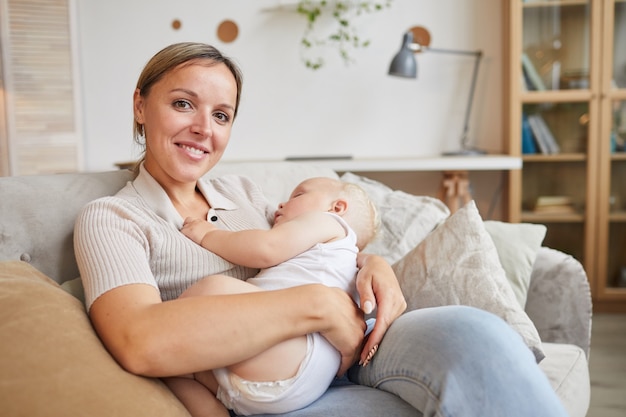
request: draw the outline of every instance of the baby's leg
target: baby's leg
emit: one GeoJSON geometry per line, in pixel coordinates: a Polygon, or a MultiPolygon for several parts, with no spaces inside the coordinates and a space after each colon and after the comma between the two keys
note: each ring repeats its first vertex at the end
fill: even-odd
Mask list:
{"type": "MultiPolygon", "coordinates": [[[[305,356],[307,347],[306,337],[303,336],[285,341],[274,346],[254,357],[228,367],[233,372],[242,378],[251,381],[276,381],[293,377],[297,372],[301,363],[305,356]]],[[[213,275],[205,278],[188,288],[180,297],[245,293],[263,291],[261,288],[241,280],[223,275],[213,275]]]]}
{"type": "Polygon", "coordinates": [[[263,291],[260,288],[245,281],[224,275],[211,275],[200,280],[185,290],[180,296],[180,298],[194,296],[218,295],[254,292],[263,291]]]}
{"type": "Polygon", "coordinates": [[[208,390],[206,386],[192,378],[182,376],[180,377],[171,377],[162,379],[166,385],[171,390],[187,409],[192,417],[229,417],[229,413],[225,406],[218,400],[212,392],[208,390]]]}

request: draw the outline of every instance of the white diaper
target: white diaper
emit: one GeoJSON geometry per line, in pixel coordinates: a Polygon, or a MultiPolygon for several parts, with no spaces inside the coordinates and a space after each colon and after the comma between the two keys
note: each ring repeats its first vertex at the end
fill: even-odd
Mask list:
{"type": "Polygon", "coordinates": [[[340,355],[328,342],[325,338],[318,334],[309,334],[307,338],[307,353],[295,376],[286,380],[274,381],[246,381],[225,368],[217,369],[213,371],[219,385],[217,397],[228,408],[241,415],[266,414],[264,413],[277,414],[284,413],[305,407],[321,396],[333,380],[340,364],[340,355]]]}

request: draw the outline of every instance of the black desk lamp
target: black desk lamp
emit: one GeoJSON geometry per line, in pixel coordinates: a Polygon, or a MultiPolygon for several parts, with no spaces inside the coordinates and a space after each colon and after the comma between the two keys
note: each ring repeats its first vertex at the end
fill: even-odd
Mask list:
{"type": "Polygon", "coordinates": [[[444,155],[478,155],[485,154],[485,151],[473,148],[469,144],[469,139],[468,134],[470,117],[480,61],[482,57],[482,51],[451,50],[447,49],[430,48],[430,35],[427,29],[420,27],[413,27],[404,34],[401,49],[394,57],[389,68],[389,75],[410,78],[417,78],[417,64],[414,54],[420,52],[433,52],[462,55],[469,55],[475,57],[475,61],[467,106],[465,114],[464,126],[461,137],[461,150],[449,152],[445,152],[444,155]]]}

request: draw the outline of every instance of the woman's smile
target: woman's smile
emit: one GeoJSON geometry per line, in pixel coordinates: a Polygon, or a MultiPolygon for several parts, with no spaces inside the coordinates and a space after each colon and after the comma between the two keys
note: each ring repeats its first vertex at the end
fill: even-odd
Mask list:
{"type": "Polygon", "coordinates": [[[194,157],[203,157],[204,155],[209,153],[209,151],[203,147],[202,147],[198,145],[191,145],[187,144],[177,143],[176,146],[177,146],[188,153],[189,154],[194,157]]]}

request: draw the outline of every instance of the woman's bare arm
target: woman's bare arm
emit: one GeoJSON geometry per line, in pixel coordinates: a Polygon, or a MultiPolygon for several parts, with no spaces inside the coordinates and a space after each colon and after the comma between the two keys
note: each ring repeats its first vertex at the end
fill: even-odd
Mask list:
{"type": "Polygon", "coordinates": [[[322,333],[342,354],[341,374],[358,358],[358,350],[363,338],[364,325],[362,315],[347,294],[340,290],[318,285],[300,286],[284,290],[232,295],[190,297],[162,302],[156,289],[145,284],[131,284],[113,289],[100,296],[91,306],[90,317],[101,339],[109,350],[125,369],[136,374],[163,377],[202,371],[232,364],[251,357],[282,341],[314,332],[322,333]]]}

